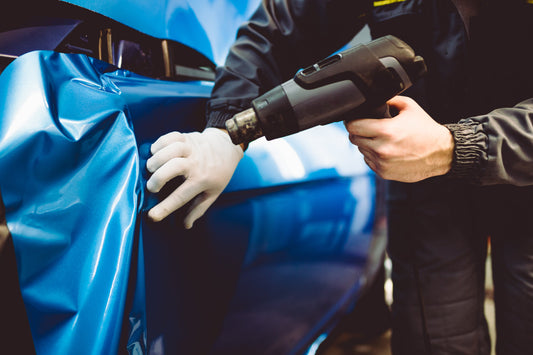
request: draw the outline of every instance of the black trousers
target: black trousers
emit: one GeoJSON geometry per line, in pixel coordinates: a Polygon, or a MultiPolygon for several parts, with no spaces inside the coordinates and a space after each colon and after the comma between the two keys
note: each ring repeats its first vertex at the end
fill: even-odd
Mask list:
{"type": "Polygon", "coordinates": [[[389,255],[393,263],[392,354],[490,354],[490,338],[484,314],[485,282],[485,269],[488,243],[490,239],[495,297],[497,338],[496,349],[499,355],[530,354],[533,348],[533,188],[506,186],[477,187],[440,177],[413,184],[390,182],[388,191],[389,255]]]}

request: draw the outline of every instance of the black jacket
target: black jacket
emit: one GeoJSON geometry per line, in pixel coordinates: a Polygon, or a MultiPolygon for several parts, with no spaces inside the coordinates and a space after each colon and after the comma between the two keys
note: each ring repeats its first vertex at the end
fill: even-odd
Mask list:
{"type": "Polygon", "coordinates": [[[298,69],[305,67],[341,48],[364,26],[368,25],[374,38],[389,34],[393,34],[406,42],[427,62],[428,74],[403,94],[413,97],[437,122],[448,125],[456,141],[455,157],[450,176],[464,178],[483,185],[508,184],[520,186],[533,185],[533,0],[483,0],[479,15],[471,20],[469,37],[459,13],[451,0],[264,0],[252,18],[241,27],[224,66],[218,69],[214,90],[207,107],[208,126],[223,127],[224,122],[234,114],[250,107],[251,101],[274,86],[292,77],[298,69]]]}

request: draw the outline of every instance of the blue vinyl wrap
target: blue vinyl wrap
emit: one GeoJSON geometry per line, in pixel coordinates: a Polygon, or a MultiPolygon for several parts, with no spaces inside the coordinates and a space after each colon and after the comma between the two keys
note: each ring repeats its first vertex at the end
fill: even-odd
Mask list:
{"type": "Polygon", "coordinates": [[[118,346],[123,317],[141,189],[139,176],[140,168],[135,139],[124,101],[114,84],[101,75],[98,68],[84,56],[66,56],[51,52],[32,52],[14,62],[1,76],[0,85],[2,116],[0,123],[0,185],[6,206],[8,224],[15,244],[21,288],[38,354],[102,354],[118,346]]]}

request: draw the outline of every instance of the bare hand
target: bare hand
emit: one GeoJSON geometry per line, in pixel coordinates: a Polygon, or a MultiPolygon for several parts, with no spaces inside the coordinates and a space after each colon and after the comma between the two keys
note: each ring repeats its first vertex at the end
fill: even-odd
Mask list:
{"type": "Polygon", "coordinates": [[[369,167],[384,179],[405,182],[416,182],[431,177],[445,174],[450,170],[453,157],[454,142],[453,137],[449,130],[435,121],[412,99],[404,96],[398,96],[388,101],[388,105],[397,109],[400,113],[393,118],[373,119],[358,119],[345,122],[350,141],[358,147],[369,167]]]}

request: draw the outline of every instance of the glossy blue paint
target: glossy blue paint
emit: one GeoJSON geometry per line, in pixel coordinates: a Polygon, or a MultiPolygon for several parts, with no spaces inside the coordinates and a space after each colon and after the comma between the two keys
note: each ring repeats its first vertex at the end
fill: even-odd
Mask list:
{"type": "MultiPolygon", "coordinates": [[[[221,335],[215,343],[214,354],[242,353],[253,353],[259,350],[265,353],[299,353],[333,320],[346,311],[348,303],[356,297],[367,260],[372,229],[373,197],[366,195],[373,192],[373,178],[362,176],[313,181],[283,187],[267,193],[247,194],[245,198],[229,194],[223,197],[220,205],[215,206],[207,222],[218,227],[237,222],[246,237],[239,275],[228,313],[225,317],[221,335]]],[[[218,236],[223,240],[235,240],[231,228],[219,228],[218,236]]]]}
{"type": "Polygon", "coordinates": [[[230,183],[226,190],[231,191],[242,189],[255,189],[286,184],[343,177],[349,177],[369,174],[369,170],[357,149],[347,140],[347,133],[342,122],[337,122],[329,125],[316,127],[307,130],[284,138],[268,141],[264,138],[255,141],[250,144],[246,155],[238,167],[242,174],[237,174],[230,183]],[[330,153],[335,150],[335,154],[330,153]]]}
{"type": "Polygon", "coordinates": [[[61,0],[104,15],[154,37],[174,40],[194,48],[218,64],[223,64],[226,53],[234,39],[238,26],[249,17],[259,4],[260,0],[149,0],[129,0],[126,5],[123,0],[108,0],[104,1],[92,0],[61,0]]]}

